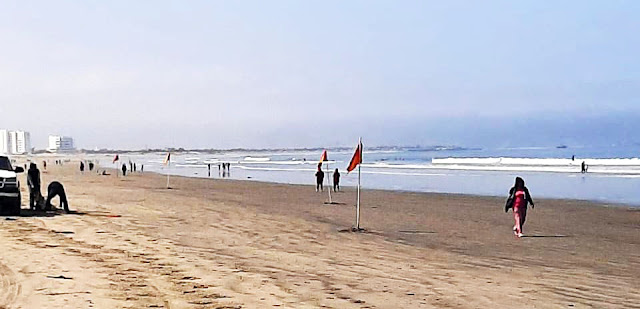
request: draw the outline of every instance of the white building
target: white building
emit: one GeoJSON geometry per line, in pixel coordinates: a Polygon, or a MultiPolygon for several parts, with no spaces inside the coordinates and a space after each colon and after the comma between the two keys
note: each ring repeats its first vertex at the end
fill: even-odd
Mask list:
{"type": "Polygon", "coordinates": [[[10,154],[11,143],[9,139],[9,131],[3,129],[1,130],[0,131],[0,154],[10,154]]]}
{"type": "Polygon", "coordinates": [[[30,153],[31,151],[30,135],[29,132],[21,131],[16,131],[0,130],[0,154],[23,154],[30,153]]]}
{"type": "Polygon", "coordinates": [[[61,152],[74,150],[74,146],[72,137],[54,135],[50,135],[49,138],[49,145],[48,150],[50,151],[57,152],[61,152]]]}

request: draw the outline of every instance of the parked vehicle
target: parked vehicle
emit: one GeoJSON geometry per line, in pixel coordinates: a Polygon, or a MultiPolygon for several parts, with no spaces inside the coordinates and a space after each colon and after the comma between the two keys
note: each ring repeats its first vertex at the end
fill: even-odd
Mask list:
{"type": "Polygon", "coordinates": [[[19,215],[21,208],[21,202],[20,183],[17,179],[17,173],[21,173],[25,170],[21,167],[13,168],[8,157],[4,156],[0,156],[0,214],[13,215],[19,215]]]}

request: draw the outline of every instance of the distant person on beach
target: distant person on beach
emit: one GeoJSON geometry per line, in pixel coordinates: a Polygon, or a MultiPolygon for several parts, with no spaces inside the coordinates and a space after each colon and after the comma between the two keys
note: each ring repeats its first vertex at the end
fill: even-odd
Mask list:
{"type": "Polygon", "coordinates": [[[316,174],[315,172],[316,180],[316,192],[321,191],[323,191],[323,187],[324,173],[321,168],[321,164],[319,164],[318,167],[316,174]]]}
{"type": "Polygon", "coordinates": [[[126,164],[123,164],[122,166],[122,170],[123,176],[126,176],[127,167],[126,164]]]}
{"type": "Polygon", "coordinates": [[[137,171],[137,167],[135,161],[133,164],[133,172],[136,172],[137,171]]]}
{"type": "Polygon", "coordinates": [[[48,189],[48,194],[47,199],[45,203],[45,210],[51,210],[52,208],[51,200],[57,196],[59,197],[60,203],[60,208],[64,208],[65,212],[69,213],[69,208],[68,203],[63,185],[56,181],[54,181],[49,184],[48,189]]]}
{"type": "Polygon", "coordinates": [[[94,168],[94,164],[93,162],[89,162],[88,164],[89,166],[89,171],[92,171],[94,168]]]}
{"type": "Polygon", "coordinates": [[[333,174],[333,186],[334,192],[335,192],[339,191],[340,187],[339,184],[340,178],[340,174],[338,169],[336,168],[333,174]]]}
{"type": "Polygon", "coordinates": [[[518,237],[523,237],[523,227],[526,219],[527,207],[529,202],[534,209],[534,203],[528,190],[523,179],[519,177],[516,177],[514,186],[510,189],[509,194],[509,198],[505,207],[505,212],[507,212],[509,208],[513,208],[514,218],[515,224],[513,228],[514,235],[518,237]]]}
{"type": "Polygon", "coordinates": [[[589,166],[587,166],[585,161],[582,161],[581,166],[581,173],[587,173],[588,167],[589,166]]]}
{"type": "Polygon", "coordinates": [[[35,163],[31,163],[29,169],[27,173],[27,182],[29,190],[30,204],[30,209],[35,209],[38,203],[38,201],[41,195],[40,187],[41,187],[40,171],[37,169],[37,165],[35,163]]]}
{"type": "Polygon", "coordinates": [[[45,159],[43,162],[43,168],[45,172],[47,167],[47,162],[45,159]]]}
{"type": "Polygon", "coordinates": [[[144,167],[144,166],[142,163],[140,171],[142,174],[144,167]]]}
{"type": "Polygon", "coordinates": [[[83,173],[85,168],[85,166],[84,162],[81,161],[80,164],[80,169],[81,173],[83,173]]]}
{"type": "Polygon", "coordinates": [[[211,175],[211,164],[207,164],[208,170],[208,177],[212,176],[211,175]]]}
{"type": "Polygon", "coordinates": [[[571,160],[574,161],[575,159],[575,155],[572,155],[572,156],[571,160]]]}

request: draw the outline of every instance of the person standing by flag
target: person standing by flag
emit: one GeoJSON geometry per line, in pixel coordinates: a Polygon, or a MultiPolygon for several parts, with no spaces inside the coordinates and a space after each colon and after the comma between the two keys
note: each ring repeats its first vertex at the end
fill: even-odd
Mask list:
{"type": "Polygon", "coordinates": [[[315,172],[316,180],[316,192],[321,191],[323,191],[323,187],[324,173],[322,170],[321,165],[322,167],[322,163],[319,163],[318,166],[316,174],[315,172]]]}
{"type": "Polygon", "coordinates": [[[333,174],[333,186],[334,192],[335,192],[339,191],[340,187],[339,185],[340,179],[340,174],[338,168],[336,168],[333,174]]]}

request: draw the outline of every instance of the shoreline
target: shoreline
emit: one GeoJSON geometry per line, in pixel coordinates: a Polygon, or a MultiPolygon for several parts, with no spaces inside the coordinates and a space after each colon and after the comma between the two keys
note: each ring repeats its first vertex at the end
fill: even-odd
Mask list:
{"type": "Polygon", "coordinates": [[[73,214],[54,213],[42,214],[27,212],[14,220],[0,220],[0,245],[7,250],[0,258],[0,307],[52,308],[69,307],[127,308],[136,307],[207,308],[212,307],[249,308],[282,307],[307,308],[512,308],[514,301],[524,307],[566,307],[635,308],[640,301],[638,277],[640,273],[640,239],[636,236],[640,225],[640,211],[615,207],[584,207],[593,203],[570,200],[537,200],[535,209],[530,210],[523,239],[512,235],[513,215],[504,213],[502,198],[445,194],[363,190],[361,225],[367,233],[338,232],[353,225],[355,213],[355,190],[348,188],[335,194],[335,200],[344,204],[326,206],[327,192],[317,193],[309,185],[287,185],[254,181],[172,177],[171,190],[166,190],[166,175],[147,172],[121,177],[79,173],[75,164],[50,167],[42,176],[44,184],[55,179],[65,184],[73,214]]]}
{"type": "MultiPolygon", "coordinates": [[[[534,200],[542,200],[562,202],[579,202],[589,204],[589,207],[602,207],[611,208],[609,207],[621,208],[640,209],[640,203],[628,203],[598,200],[566,198],[559,198],[539,197],[534,200]]],[[[433,192],[398,189],[381,189],[365,187],[361,187],[362,190],[401,193],[415,193],[429,195],[446,195],[470,197],[477,197],[494,198],[498,199],[503,198],[506,202],[508,187],[505,191],[505,196],[493,195],[487,195],[468,193],[433,192]]],[[[173,177],[179,177],[189,179],[204,179],[218,181],[229,181],[252,182],[259,183],[309,187],[313,189],[315,186],[312,184],[303,184],[287,182],[283,182],[249,179],[242,179],[211,177],[189,176],[170,174],[173,177]]],[[[144,174],[156,174],[165,177],[168,175],[166,174],[155,171],[149,171],[144,174]]],[[[341,186],[341,188],[346,188],[355,189],[357,186],[341,186]]],[[[116,169],[112,168],[108,168],[100,167],[103,169],[116,171],[116,169]]]]}

